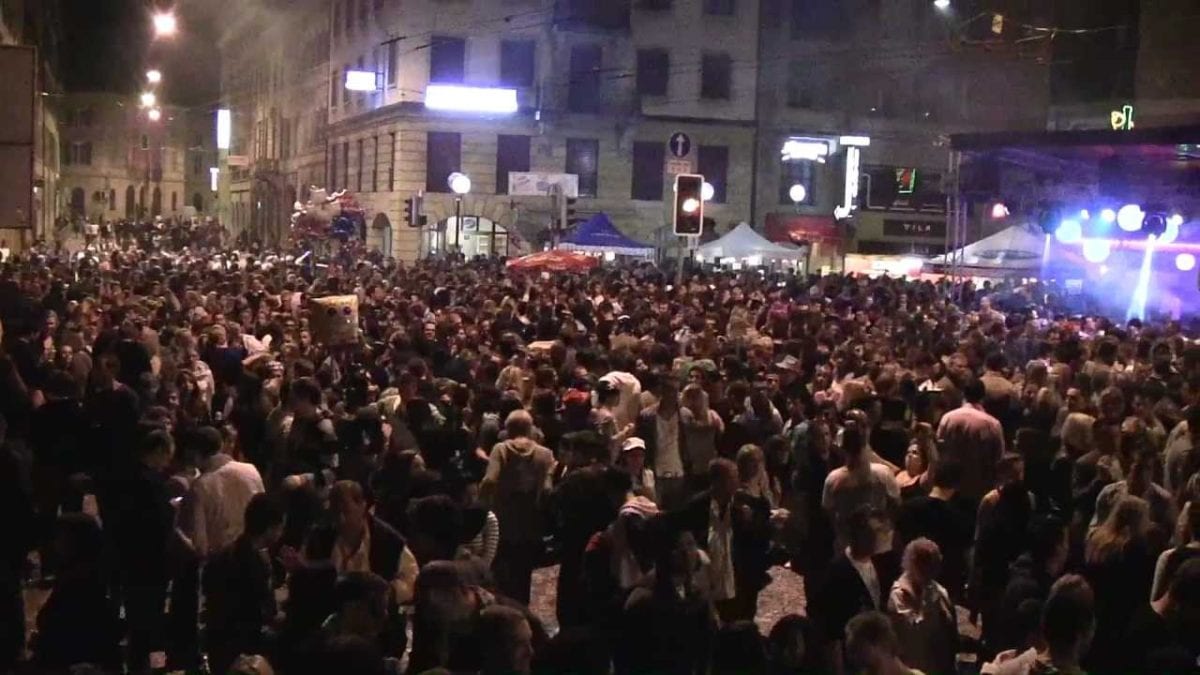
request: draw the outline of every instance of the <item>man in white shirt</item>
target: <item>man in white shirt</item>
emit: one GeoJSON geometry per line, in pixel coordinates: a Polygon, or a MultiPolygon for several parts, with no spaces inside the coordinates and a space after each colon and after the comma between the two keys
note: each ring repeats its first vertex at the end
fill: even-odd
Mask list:
{"type": "Polygon", "coordinates": [[[245,509],[254,495],[264,492],[264,483],[254,464],[236,461],[227,454],[221,452],[222,440],[219,432],[211,427],[203,427],[194,431],[190,440],[195,449],[202,473],[192,484],[180,511],[180,528],[190,540],[197,555],[204,558],[231,545],[243,531],[245,509]]]}
{"type": "Polygon", "coordinates": [[[640,382],[633,374],[627,371],[629,358],[617,353],[613,357],[613,370],[601,377],[599,381],[611,383],[619,393],[619,398],[614,413],[617,429],[622,430],[628,425],[634,423],[641,410],[640,402],[642,389],[640,382]]]}
{"type": "Polygon", "coordinates": [[[685,446],[680,414],[678,385],[671,377],[664,377],[659,388],[660,402],[641,413],[637,419],[637,436],[646,442],[647,462],[654,471],[656,490],[660,507],[666,510],[678,508],[686,501],[685,478],[690,460],[685,446]]]}

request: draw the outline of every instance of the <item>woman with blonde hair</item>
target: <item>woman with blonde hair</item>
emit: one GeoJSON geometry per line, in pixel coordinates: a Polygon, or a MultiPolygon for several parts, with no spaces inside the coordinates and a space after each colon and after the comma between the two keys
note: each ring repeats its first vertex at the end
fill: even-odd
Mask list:
{"type": "Polygon", "coordinates": [[[1131,616],[1145,603],[1149,594],[1158,551],[1152,549],[1149,539],[1150,526],[1149,507],[1145,500],[1132,496],[1123,496],[1113,507],[1105,521],[1088,536],[1084,555],[1084,575],[1095,590],[1098,622],[1092,649],[1085,666],[1090,670],[1117,662],[1122,648],[1121,638],[1131,616]]]}
{"type": "Polygon", "coordinates": [[[710,407],[709,395],[701,384],[693,383],[686,386],[681,393],[681,406],[680,415],[684,436],[684,445],[688,448],[692,473],[688,477],[688,490],[694,493],[707,488],[707,468],[710,462],[717,457],[718,440],[724,429],[724,423],[719,414],[710,407]]]}
{"type": "Polygon", "coordinates": [[[736,457],[736,462],[743,491],[753,496],[767,501],[772,509],[778,508],[781,497],[779,487],[770,477],[766,468],[765,457],[762,449],[755,445],[747,444],[740,448],[736,457]]]}

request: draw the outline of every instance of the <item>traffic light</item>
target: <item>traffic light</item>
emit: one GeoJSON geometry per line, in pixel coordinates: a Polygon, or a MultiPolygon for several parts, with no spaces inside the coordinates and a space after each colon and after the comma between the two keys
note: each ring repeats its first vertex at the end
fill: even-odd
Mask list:
{"type": "Polygon", "coordinates": [[[425,226],[427,222],[427,218],[423,213],[423,196],[419,193],[410,198],[405,200],[405,210],[407,223],[410,228],[419,228],[425,226]]]}
{"type": "Polygon", "coordinates": [[[577,199],[573,197],[565,197],[562,201],[562,225],[564,229],[577,222],[576,213],[576,205],[577,199]]]}
{"type": "Polygon", "coordinates": [[[698,236],[702,234],[704,221],[703,202],[703,194],[704,176],[691,174],[678,174],[675,180],[675,194],[673,214],[673,225],[675,236],[698,236]]]}

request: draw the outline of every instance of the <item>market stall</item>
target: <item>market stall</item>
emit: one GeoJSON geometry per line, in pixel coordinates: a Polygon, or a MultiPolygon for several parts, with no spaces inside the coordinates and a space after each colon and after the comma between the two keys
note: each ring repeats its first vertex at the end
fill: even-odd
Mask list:
{"type": "Polygon", "coordinates": [[[627,237],[616,228],[606,214],[598,213],[580,225],[558,245],[560,249],[585,253],[613,256],[619,255],[643,258],[654,258],[655,248],[627,237]]]}

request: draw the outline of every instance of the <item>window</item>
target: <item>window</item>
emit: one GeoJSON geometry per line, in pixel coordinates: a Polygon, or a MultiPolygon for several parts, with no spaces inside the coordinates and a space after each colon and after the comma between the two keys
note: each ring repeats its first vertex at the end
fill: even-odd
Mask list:
{"type": "MultiPolygon", "coordinates": [[[[365,56],[360,56],[357,61],[356,68],[360,71],[365,70],[366,66],[365,56]]],[[[366,101],[366,93],[359,93],[357,97],[357,103],[359,107],[364,106],[366,101]]]]}
{"type": "Polygon", "coordinates": [[[147,134],[142,134],[140,140],[140,146],[143,151],[149,148],[149,142],[147,134]]]}
{"type": "Polygon", "coordinates": [[[809,205],[814,203],[815,192],[814,187],[814,162],[802,160],[781,161],[779,204],[790,205],[794,203],[790,195],[790,190],[793,185],[799,184],[805,186],[806,198],[799,203],[809,205]]]}
{"type": "Polygon", "coordinates": [[[730,98],[731,92],[732,60],[728,54],[718,53],[707,53],[702,55],[701,90],[701,98],[710,99],[726,100],[730,98]]]}
{"type": "Polygon", "coordinates": [[[500,47],[500,84],[511,87],[528,87],[533,85],[535,76],[535,41],[528,41],[502,40],[500,47]]]}
{"type": "Polygon", "coordinates": [[[135,188],[130,184],[125,191],[124,206],[125,218],[132,218],[136,215],[135,196],[135,188]]]}
{"type": "Polygon", "coordinates": [[[171,196],[171,211],[174,212],[177,210],[178,203],[177,198],[177,192],[172,191],[171,196]]]}
{"type": "Polygon", "coordinates": [[[714,203],[725,203],[727,195],[727,176],[729,161],[729,152],[727,146],[711,146],[701,145],[698,149],[698,159],[697,164],[699,172],[713,188],[713,197],[710,201],[714,203]]]}
{"type": "Polygon", "coordinates": [[[76,213],[81,215],[84,213],[86,206],[86,197],[84,189],[81,187],[72,188],[70,203],[72,210],[76,213]]]}
{"type": "Polygon", "coordinates": [[[192,172],[193,176],[199,176],[203,171],[203,155],[197,152],[193,155],[192,168],[192,172]]]}
{"type": "Polygon", "coordinates": [[[333,4],[332,17],[332,30],[335,40],[341,35],[341,13],[342,9],[341,2],[339,1],[333,4]]]}
{"type": "Polygon", "coordinates": [[[376,14],[378,20],[378,15],[382,12],[384,3],[383,4],[383,0],[373,0],[373,9],[376,14]]]}
{"type": "Polygon", "coordinates": [[[364,180],[363,182],[364,164],[364,139],[359,138],[356,143],[357,178],[357,191],[361,193],[363,190],[364,180]]]}
{"type": "Polygon", "coordinates": [[[330,81],[330,101],[329,103],[330,107],[337,107],[338,103],[338,94],[340,82],[337,71],[331,72],[330,81]]]}
{"type": "Polygon", "coordinates": [[[347,35],[353,32],[354,22],[354,9],[353,4],[354,0],[348,0],[348,1],[344,9],[344,29],[347,35]]]}
{"type": "Polygon", "coordinates": [[[366,31],[368,26],[369,9],[368,0],[359,0],[359,19],[362,30],[366,31]]]}
{"type": "Polygon", "coordinates": [[[653,96],[665,96],[668,92],[669,70],[669,52],[665,49],[656,48],[638,50],[637,55],[636,85],[638,94],[653,96]]]}
{"type": "Polygon", "coordinates": [[[204,208],[204,203],[203,196],[198,192],[192,194],[192,205],[194,209],[198,212],[203,212],[204,208]]]}
{"type": "Polygon", "coordinates": [[[328,182],[330,190],[336,190],[337,182],[337,172],[338,168],[337,157],[337,148],[334,144],[330,153],[328,182]]]}
{"type": "Polygon", "coordinates": [[[791,16],[791,33],[793,38],[829,38],[843,30],[851,20],[845,4],[839,0],[791,0],[792,9],[791,16]]]}
{"type": "Polygon", "coordinates": [[[732,16],[735,12],[735,0],[705,0],[704,5],[705,14],[711,15],[732,16]]]}
{"type": "Polygon", "coordinates": [[[116,194],[115,189],[110,188],[108,194],[108,204],[110,212],[116,210],[116,194]]]}
{"type": "Polygon", "coordinates": [[[427,132],[426,191],[432,193],[446,193],[450,191],[447,182],[450,174],[461,170],[461,135],[453,132],[427,132]]]}
{"type": "Polygon", "coordinates": [[[345,174],[343,183],[345,187],[348,187],[350,183],[350,166],[349,162],[350,144],[348,140],[342,143],[342,164],[345,174]]]}
{"type": "Polygon", "coordinates": [[[348,105],[350,100],[350,91],[345,88],[346,73],[350,70],[350,65],[346,64],[343,68],[339,84],[339,88],[341,89],[341,98],[343,106],[348,105]]]}
{"type": "Polygon", "coordinates": [[[153,191],[151,209],[151,216],[157,216],[162,215],[162,192],[160,187],[156,186],[153,191]]]}
{"type": "Polygon", "coordinates": [[[525,172],[530,170],[530,150],[531,140],[529,136],[519,135],[499,135],[498,140],[496,166],[496,188],[495,193],[499,195],[508,194],[509,172],[525,172]]]}
{"type": "Polygon", "coordinates": [[[378,184],[379,146],[379,138],[376,134],[373,138],[372,170],[371,191],[376,193],[379,189],[378,184]]]}
{"type": "Polygon", "coordinates": [[[387,77],[386,81],[389,88],[393,88],[397,85],[398,57],[398,42],[392,41],[387,44],[387,62],[386,66],[387,77]]]}
{"type": "Polygon", "coordinates": [[[82,126],[87,127],[91,127],[94,123],[94,112],[92,108],[88,107],[89,108],[83,108],[79,113],[79,121],[82,126]]]}
{"type": "Polygon", "coordinates": [[[578,175],[578,191],[580,197],[596,197],[598,190],[598,141],[594,139],[567,139],[565,173],[578,175]]]}
{"type": "Polygon", "coordinates": [[[444,36],[434,36],[430,48],[430,82],[437,83],[460,83],[464,81],[465,65],[465,49],[466,43],[464,39],[444,36]]]}
{"type": "Polygon", "coordinates": [[[388,160],[388,191],[395,191],[395,164],[396,144],[397,136],[396,132],[390,132],[390,138],[388,160]]]}
{"type": "Polygon", "coordinates": [[[600,99],[601,48],[597,45],[575,45],[571,50],[569,68],[568,101],[568,109],[573,112],[598,112],[600,99]]]}
{"type": "Polygon", "coordinates": [[[673,4],[673,0],[638,0],[637,8],[652,11],[666,11],[671,9],[673,4]]]}
{"type": "Polygon", "coordinates": [[[633,148],[633,156],[631,198],[635,200],[658,201],[663,199],[664,180],[665,145],[661,142],[635,142],[633,148]]]}

